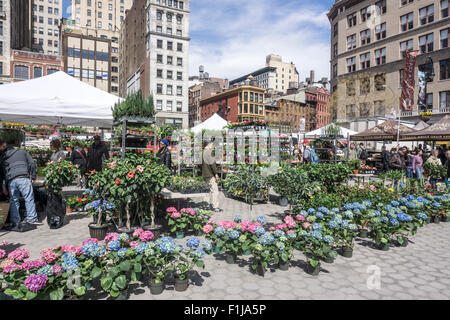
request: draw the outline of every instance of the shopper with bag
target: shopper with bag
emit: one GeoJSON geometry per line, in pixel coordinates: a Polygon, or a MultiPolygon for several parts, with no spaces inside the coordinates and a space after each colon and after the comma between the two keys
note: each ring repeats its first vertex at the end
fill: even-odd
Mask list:
{"type": "Polygon", "coordinates": [[[77,184],[81,187],[86,187],[86,178],[87,160],[87,156],[85,152],[78,141],[76,141],[70,158],[70,162],[71,162],[79,168],[80,172],[80,176],[77,180],[77,184]]]}

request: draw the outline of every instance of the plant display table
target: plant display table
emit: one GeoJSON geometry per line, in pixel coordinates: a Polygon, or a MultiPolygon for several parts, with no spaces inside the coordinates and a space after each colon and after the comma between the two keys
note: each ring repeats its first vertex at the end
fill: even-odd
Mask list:
{"type": "Polygon", "coordinates": [[[196,199],[194,198],[200,199],[204,199],[210,194],[208,193],[196,193],[186,194],[177,192],[173,192],[167,189],[168,188],[163,188],[161,192],[162,197],[167,200],[177,200],[177,209],[180,210],[181,208],[181,200],[192,199],[196,199]]]}
{"type": "MultiPolygon", "coordinates": [[[[357,178],[358,181],[358,186],[360,183],[362,178],[363,183],[365,183],[366,177],[369,183],[370,181],[370,179],[375,177],[377,176],[373,174],[350,174],[349,176],[353,181],[353,178],[355,181],[357,178]]],[[[347,184],[348,186],[348,181],[347,184]]],[[[350,179],[349,181],[351,181],[350,179]]]]}

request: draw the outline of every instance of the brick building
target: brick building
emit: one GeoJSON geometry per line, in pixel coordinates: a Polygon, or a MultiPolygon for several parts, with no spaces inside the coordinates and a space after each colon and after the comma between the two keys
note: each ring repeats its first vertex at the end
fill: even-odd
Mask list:
{"type": "Polygon", "coordinates": [[[300,131],[300,126],[301,118],[305,118],[303,114],[306,112],[306,104],[298,101],[287,99],[282,98],[278,100],[274,100],[270,102],[265,104],[265,113],[266,117],[265,119],[269,127],[273,129],[278,129],[280,133],[291,133],[300,131]]]}
{"type": "Polygon", "coordinates": [[[222,87],[221,83],[217,82],[209,81],[205,81],[189,88],[189,126],[192,127],[200,123],[201,114],[200,111],[200,102],[201,100],[222,92],[222,87]]]}
{"type": "Polygon", "coordinates": [[[60,56],[50,55],[32,52],[17,50],[11,50],[11,63],[10,67],[11,73],[10,77],[14,82],[42,77],[59,71],[63,71],[63,62],[60,56]]]}
{"type": "Polygon", "coordinates": [[[331,119],[330,111],[329,109],[330,97],[330,93],[327,89],[323,88],[317,88],[316,92],[317,94],[317,104],[316,127],[319,128],[326,126],[330,123],[331,119]]]}

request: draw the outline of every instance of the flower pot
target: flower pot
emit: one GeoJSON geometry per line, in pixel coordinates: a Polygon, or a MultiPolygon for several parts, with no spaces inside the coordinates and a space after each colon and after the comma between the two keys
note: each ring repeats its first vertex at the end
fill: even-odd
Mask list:
{"type": "Polygon", "coordinates": [[[129,234],[127,235],[131,237],[134,232],[137,229],[133,227],[132,227],[129,229],[126,228],[128,227],[122,227],[117,229],[118,233],[124,233],[129,234]]]}
{"type": "Polygon", "coordinates": [[[179,239],[183,239],[184,237],[184,232],[182,231],[176,231],[176,238],[179,239]]]}
{"type": "Polygon", "coordinates": [[[86,147],[85,147],[82,149],[86,152],[88,152],[88,148],[86,147]]]}
{"type": "Polygon", "coordinates": [[[96,224],[93,223],[89,224],[89,226],[90,238],[95,238],[100,241],[104,240],[104,239],[106,236],[108,228],[108,225],[104,225],[98,226],[96,224]]]}
{"type": "Polygon", "coordinates": [[[186,291],[188,287],[189,283],[187,278],[183,280],[182,280],[175,278],[175,291],[182,292],[182,291],[186,291]]]}
{"type": "Polygon", "coordinates": [[[148,225],[143,227],[144,231],[145,230],[151,231],[154,235],[154,239],[152,240],[157,240],[160,236],[161,235],[161,231],[163,227],[162,225],[158,225],[150,226],[152,225],[148,225]]]}
{"type": "Polygon", "coordinates": [[[201,236],[202,234],[202,230],[195,230],[194,233],[195,236],[201,236]]]}
{"type": "Polygon", "coordinates": [[[389,243],[383,244],[383,243],[379,245],[378,246],[379,250],[386,251],[388,251],[390,247],[389,243]]]}
{"type": "Polygon", "coordinates": [[[428,224],[431,223],[431,217],[427,217],[426,223],[428,224]]]}
{"type": "Polygon", "coordinates": [[[360,238],[368,238],[368,234],[369,234],[368,230],[362,229],[361,229],[358,235],[360,238]]]}
{"type": "Polygon", "coordinates": [[[279,262],[278,264],[278,268],[283,271],[287,271],[289,268],[289,261],[287,262],[279,262]]]}
{"type": "Polygon", "coordinates": [[[129,288],[125,288],[127,289],[122,290],[116,298],[116,300],[128,300],[129,296],[129,288]]]}
{"type": "Polygon", "coordinates": [[[358,174],[359,172],[359,170],[354,170],[354,174],[358,174]]]}
{"type": "Polygon", "coordinates": [[[226,262],[229,264],[234,264],[236,261],[236,255],[230,254],[226,254],[226,262]]]}
{"type": "Polygon", "coordinates": [[[220,253],[221,249],[220,247],[216,246],[215,245],[214,252],[216,253],[220,253]]]}
{"type": "Polygon", "coordinates": [[[165,286],[163,281],[162,281],[159,283],[155,283],[154,280],[150,280],[149,283],[149,288],[152,295],[157,295],[161,294],[164,290],[165,286]]]}
{"type": "Polygon", "coordinates": [[[327,257],[323,259],[322,260],[326,263],[333,263],[335,259],[335,258],[329,255],[327,255],[327,257]]]}
{"type": "Polygon", "coordinates": [[[243,252],[243,255],[247,256],[251,255],[251,251],[249,250],[247,250],[243,252]]]}
{"type": "Polygon", "coordinates": [[[279,205],[284,207],[288,206],[288,200],[284,197],[280,197],[279,200],[279,205]]]}
{"type": "Polygon", "coordinates": [[[346,258],[351,258],[353,253],[353,249],[350,247],[343,247],[342,250],[342,256],[346,258]]]}
{"type": "Polygon", "coordinates": [[[66,214],[72,213],[73,212],[72,208],[70,208],[66,207],[66,214]]]}
{"type": "Polygon", "coordinates": [[[441,219],[441,217],[437,215],[436,214],[433,218],[433,222],[436,223],[440,223],[441,219]]]}
{"type": "Polygon", "coordinates": [[[258,264],[256,270],[256,274],[260,276],[264,277],[265,273],[265,270],[261,264],[258,264]]]}
{"type": "Polygon", "coordinates": [[[307,265],[306,272],[311,275],[314,276],[318,276],[318,275],[320,271],[320,264],[319,264],[315,267],[313,267],[309,262],[307,265]]]}
{"type": "Polygon", "coordinates": [[[441,222],[448,222],[449,220],[448,216],[441,216],[441,222]]]}
{"type": "Polygon", "coordinates": [[[408,245],[408,238],[404,237],[402,237],[403,241],[401,245],[397,240],[398,245],[402,247],[407,247],[408,245]]]}

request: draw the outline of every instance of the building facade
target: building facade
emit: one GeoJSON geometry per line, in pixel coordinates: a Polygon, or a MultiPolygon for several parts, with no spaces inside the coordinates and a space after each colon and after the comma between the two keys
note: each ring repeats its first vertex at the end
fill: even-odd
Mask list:
{"type": "Polygon", "coordinates": [[[62,4],[63,0],[48,0],[44,1],[40,0],[32,0],[32,49],[34,51],[48,55],[60,55],[60,45],[59,26],[61,22],[63,11],[62,4]]]}
{"type": "Polygon", "coordinates": [[[282,98],[278,100],[274,100],[269,103],[265,103],[265,120],[269,127],[273,129],[277,129],[280,133],[284,133],[288,134],[300,131],[301,120],[306,109],[306,105],[296,101],[282,98]]]}
{"type": "Polygon", "coordinates": [[[10,76],[10,61],[11,33],[11,16],[10,1],[4,0],[0,0],[0,84],[8,83],[11,81],[10,76]]]}
{"type": "Polygon", "coordinates": [[[316,127],[319,128],[326,126],[331,123],[331,116],[329,108],[330,100],[330,92],[325,88],[318,88],[316,89],[317,99],[317,110],[316,123],[316,127]]]}
{"type": "Polygon", "coordinates": [[[85,36],[80,30],[72,29],[62,25],[62,36],[61,41],[63,54],[64,67],[64,71],[68,74],[82,81],[107,92],[111,92],[112,83],[111,60],[112,62],[111,43],[111,39],[104,39],[92,36],[85,36]]]}
{"type": "Polygon", "coordinates": [[[37,78],[51,74],[59,71],[63,71],[63,62],[60,56],[50,55],[40,53],[11,49],[11,58],[10,67],[11,71],[10,75],[11,79],[15,82],[37,78]]]}
{"type": "Polygon", "coordinates": [[[206,120],[216,113],[229,122],[239,122],[257,120],[265,120],[264,97],[264,89],[254,86],[244,85],[242,86],[234,85],[234,88],[227,90],[223,92],[201,100],[200,103],[201,122],[206,120]]]}
{"type": "Polygon", "coordinates": [[[119,68],[119,41],[122,22],[125,20],[125,12],[132,7],[134,0],[72,0],[71,7],[71,18],[74,22],[74,28],[81,30],[82,34],[86,36],[91,36],[107,40],[111,40],[111,78],[110,93],[119,95],[119,77],[120,73],[119,68]]]}
{"type": "Polygon", "coordinates": [[[201,100],[222,92],[223,88],[221,82],[211,81],[204,81],[200,83],[189,88],[189,127],[192,127],[201,123],[201,115],[200,102],[201,100]]]}
{"type": "Polygon", "coordinates": [[[333,113],[339,122],[356,131],[367,130],[367,126],[357,124],[379,117],[396,117],[401,116],[402,120],[418,121],[420,112],[433,111],[433,122],[450,112],[450,63],[449,30],[450,22],[448,0],[423,0],[419,1],[401,0],[337,0],[327,15],[331,25],[331,80],[333,113]],[[415,85],[413,111],[399,111],[399,102],[401,95],[406,50],[418,50],[415,71],[415,85]],[[418,106],[418,84],[417,73],[419,68],[423,68],[428,56],[432,59],[436,76],[433,82],[427,84],[427,105],[421,110],[418,106]]]}

